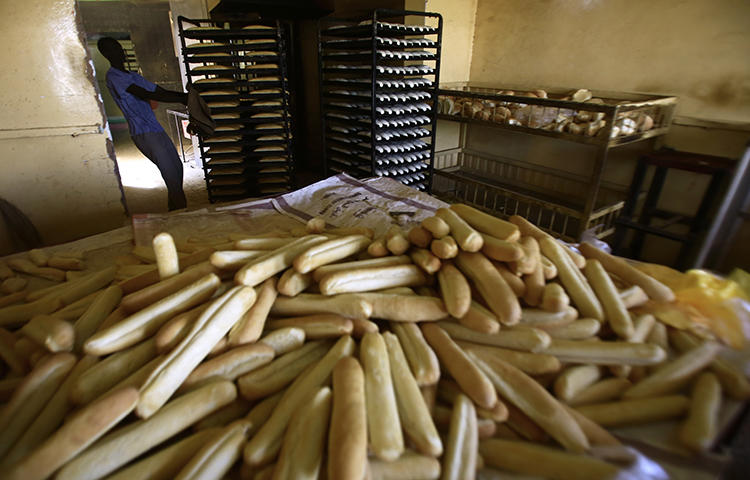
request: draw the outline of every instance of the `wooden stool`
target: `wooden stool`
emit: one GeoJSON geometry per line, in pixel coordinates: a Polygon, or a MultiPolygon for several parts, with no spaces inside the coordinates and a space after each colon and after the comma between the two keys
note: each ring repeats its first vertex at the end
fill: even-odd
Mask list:
{"type": "Polygon", "coordinates": [[[681,244],[675,267],[681,270],[689,267],[688,262],[693,251],[711,223],[710,214],[721,201],[722,193],[736,160],[726,158],[665,149],[644,155],[639,158],[629,190],[625,205],[617,222],[612,248],[616,254],[636,259],[640,257],[646,234],[654,235],[672,240],[681,244]],[[711,176],[710,182],[704,193],[698,208],[693,217],[656,208],[669,169],[686,171],[711,176]],[[646,172],[649,166],[653,166],[655,171],[639,216],[635,220],[635,209],[645,180],[646,172]],[[677,222],[690,226],[687,234],[679,234],[666,229],[677,222]],[[636,231],[629,247],[622,246],[628,229],[636,231]],[[660,227],[650,224],[654,218],[670,219],[660,227]]]}

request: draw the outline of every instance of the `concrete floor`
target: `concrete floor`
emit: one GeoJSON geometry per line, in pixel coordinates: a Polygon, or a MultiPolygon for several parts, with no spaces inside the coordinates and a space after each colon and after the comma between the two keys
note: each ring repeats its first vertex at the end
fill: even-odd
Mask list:
{"type": "MultiPolygon", "coordinates": [[[[157,167],[140,152],[132,141],[124,124],[116,124],[111,127],[116,157],[125,194],[126,201],[130,214],[167,212],[167,189],[157,167]]],[[[187,200],[187,209],[192,210],[209,205],[204,178],[203,170],[191,161],[183,164],[183,186],[187,200]]]]}

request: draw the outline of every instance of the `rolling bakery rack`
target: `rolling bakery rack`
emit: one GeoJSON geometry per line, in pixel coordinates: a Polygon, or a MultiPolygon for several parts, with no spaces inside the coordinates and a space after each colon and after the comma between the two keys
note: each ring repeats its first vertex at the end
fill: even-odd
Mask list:
{"type": "Polygon", "coordinates": [[[326,20],[319,25],[319,49],[322,123],[324,127],[324,168],[327,174],[344,172],[357,177],[386,176],[423,191],[431,191],[442,29],[442,18],[439,14],[398,10],[376,9],[365,21],[326,20]]]}
{"type": "Polygon", "coordinates": [[[543,229],[568,241],[578,241],[584,232],[592,229],[599,239],[614,233],[615,222],[624,205],[624,195],[602,183],[602,175],[610,149],[665,134],[669,130],[677,98],[650,95],[581,90],[558,89],[538,90],[499,88],[482,84],[462,82],[440,85],[439,119],[461,122],[458,148],[436,152],[433,194],[451,201],[464,202],[502,217],[518,214],[527,218],[543,229]],[[589,176],[579,176],[566,171],[477,151],[467,147],[467,129],[468,125],[481,125],[529,135],[537,135],[593,146],[597,151],[589,176]]]}
{"type": "Polygon", "coordinates": [[[209,137],[199,137],[200,151],[210,203],[222,201],[275,194],[291,190],[293,184],[294,162],[291,146],[292,136],[284,34],[284,26],[281,22],[245,24],[204,19],[190,19],[180,16],[178,25],[183,58],[189,83],[195,87],[211,109],[211,114],[217,125],[215,134],[209,137]]]}

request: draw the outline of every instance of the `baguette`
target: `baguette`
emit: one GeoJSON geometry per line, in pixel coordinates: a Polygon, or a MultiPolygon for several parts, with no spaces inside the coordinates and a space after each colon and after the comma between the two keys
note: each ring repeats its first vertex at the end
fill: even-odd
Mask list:
{"type": "Polygon", "coordinates": [[[533,441],[539,443],[549,443],[550,439],[549,435],[521,410],[511,403],[506,402],[506,406],[508,411],[508,417],[506,424],[521,438],[533,441]]]}
{"type": "Polygon", "coordinates": [[[433,321],[447,318],[448,314],[444,302],[439,298],[416,295],[408,295],[371,292],[356,294],[372,306],[372,318],[394,321],[412,322],[433,321]]]}
{"type": "Polygon", "coordinates": [[[2,308],[16,304],[26,299],[28,292],[26,290],[22,291],[13,293],[0,297],[0,308],[2,308]]]}
{"type": "Polygon", "coordinates": [[[626,309],[631,309],[642,305],[646,303],[649,299],[645,292],[642,288],[637,285],[633,285],[628,288],[624,290],[618,292],[621,299],[626,309]]]}
{"type": "Polygon", "coordinates": [[[474,406],[470,399],[465,394],[459,394],[454,402],[450,420],[450,424],[442,466],[441,478],[448,480],[460,480],[474,478],[476,473],[478,434],[477,418],[474,406]]]}
{"type": "Polygon", "coordinates": [[[251,409],[252,404],[243,398],[239,397],[232,402],[205,417],[192,426],[193,431],[197,431],[219,427],[223,427],[234,421],[241,419],[247,415],[251,409]]]}
{"type": "Polygon", "coordinates": [[[25,289],[28,283],[26,279],[19,277],[11,277],[0,282],[0,293],[5,294],[9,294],[16,293],[25,289]]]}
{"type": "Polygon", "coordinates": [[[78,405],[86,405],[106,391],[156,357],[157,353],[154,339],[148,339],[134,346],[109,356],[85,371],[71,387],[70,396],[71,401],[78,405]]]}
{"type": "Polygon", "coordinates": [[[180,470],[206,443],[214,438],[220,432],[219,428],[204,429],[150,455],[119,470],[114,474],[107,477],[107,480],[130,480],[134,479],[145,480],[173,480],[180,470]]]}
{"type": "Polygon", "coordinates": [[[321,293],[325,295],[330,295],[341,293],[363,292],[388,288],[410,286],[420,286],[427,283],[427,279],[420,269],[414,265],[399,265],[335,272],[327,275],[320,280],[319,285],[321,293]]]}
{"type": "Polygon", "coordinates": [[[72,324],[53,316],[45,315],[39,315],[34,317],[20,329],[21,333],[44,348],[48,351],[54,353],[68,351],[72,351],[74,340],[74,329],[72,324]]]}
{"type": "Polygon", "coordinates": [[[576,410],[591,420],[604,427],[616,427],[643,424],[680,417],[689,409],[689,399],[681,395],[666,396],[643,398],[578,406],[576,410]]]}
{"type": "Polygon", "coordinates": [[[204,444],[186,465],[176,474],[175,480],[184,480],[218,478],[223,478],[240,456],[246,440],[246,431],[249,426],[247,421],[241,420],[229,424],[204,444]]]}
{"type": "Polygon", "coordinates": [[[58,298],[62,301],[64,305],[68,306],[81,299],[109,285],[114,279],[117,269],[115,266],[110,266],[69,283],[68,287],[49,294],[50,298],[58,298]]]}
{"type": "Polygon", "coordinates": [[[340,227],[336,228],[326,228],[326,234],[344,236],[356,234],[366,236],[371,239],[374,237],[374,232],[372,229],[365,227],[340,227]]]}
{"type": "Polygon", "coordinates": [[[440,477],[441,467],[440,462],[435,458],[430,456],[417,454],[410,451],[406,451],[399,459],[391,462],[387,462],[374,458],[369,460],[369,467],[372,480],[388,480],[411,479],[436,480],[440,477]]]}
{"type": "Polygon", "coordinates": [[[525,351],[538,352],[545,350],[551,342],[551,338],[548,334],[541,330],[531,328],[522,330],[501,330],[493,334],[484,334],[453,322],[446,321],[442,321],[437,324],[449,334],[454,340],[461,340],[474,343],[525,351]]]}
{"type": "Polygon", "coordinates": [[[49,298],[45,299],[41,299],[28,303],[10,305],[0,309],[0,327],[16,327],[22,325],[36,315],[50,314],[60,309],[63,305],[62,301],[58,298],[49,298]]]}
{"type": "Polygon", "coordinates": [[[15,390],[9,401],[0,411],[0,458],[4,457],[33,422],[76,363],[76,359],[74,355],[67,353],[57,353],[49,356],[40,361],[15,390]]]}
{"type": "MultiPolygon", "coordinates": [[[[121,281],[118,285],[126,295],[152,286],[160,281],[157,267],[151,270],[125,280],[121,281]]],[[[186,274],[188,267],[199,266],[201,272],[209,273],[213,272],[212,266],[207,262],[214,250],[211,248],[204,248],[179,259],[181,266],[184,270],[181,275],[186,274]]],[[[163,297],[179,289],[183,286],[189,284],[190,280],[180,286],[174,287],[174,280],[169,279],[173,281],[164,284],[160,289],[164,288],[168,285],[174,289],[165,294],[158,293],[163,297]]],[[[202,276],[192,277],[192,273],[186,277],[196,279],[202,276]]],[[[138,310],[142,306],[132,306],[133,310],[138,310]]],[[[147,291],[152,295],[156,295],[153,289],[147,291]]],[[[142,299],[141,301],[151,300],[149,299],[142,299]]]]}
{"type": "Polygon", "coordinates": [[[511,242],[520,239],[520,232],[518,227],[507,221],[500,219],[464,204],[453,204],[450,208],[458,214],[461,218],[478,231],[496,238],[511,242]]]}
{"type": "Polygon", "coordinates": [[[615,341],[581,341],[553,339],[545,353],[556,356],[561,361],[568,363],[587,363],[599,365],[655,365],[664,361],[666,357],[666,352],[658,346],[649,344],[639,344],[615,341]]]}
{"type": "Polygon", "coordinates": [[[440,376],[440,369],[438,359],[435,353],[425,340],[420,329],[414,323],[391,323],[391,329],[397,336],[405,354],[418,385],[422,387],[436,384],[440,376]]]}
{"type": "Polygon", "coordinates": [[[429,274],[433,274],[437,272],[441,269],[442,263],[440,259],[430,251],[422,248],[415,248],[410,253],[410,257],[412,262],[417,265],[429,274]]]}
{"type": "Polygon", "coordinates": [[[711,363],[718,352],[719,344],[712,342],[704,342],[703,344],[687,351],[677,358],[661,366],[653,373],[624,392],[623,398],[629,399],[658,396],[675,392],[681,388],[696,374],[711,363]]]}
{"type": "Polygon", "coordinates": [[[648,275],[638,270],[627,263],[622,259],[607,253],[586,242],[582,242],[579,247],[580,250],[585,257],[598,260],[607,271],[615,275],[627,283],[641,287],[648,297],[657,301],[671,302],[675,300],[674,292],[667,286],[648,275]]]}
{"type": "Polygon", "coordinates": [[[698,376],[693,386],[689,412],[679,431],[679,439],[682,444],[694,452],[701,452],[709,450],[716,438],[721,401],[721,386],[715,374],[710,372],[705,372],[698,376]]]}
{"type": "Polygon", "coordinates": [[[14,276],[15,275],[5,262],[0,262],[0,279],[6,279],[14,276]]]}
{"type": "Polygon", "coordinates": [[[490,347],[462,341],[456,342],[468,352],[472,352],[480,358],[498,358],[508,363],[529,375],[543,375],[558,372],[561,368],[561,363],[555,357],[541,353],[532,353],[510,350],[494,346],[490,347]]]}
{"type": "MultiPolygon", "coordinates": [[[[521,235],[534,237],[539,243],[544,239],[553,239],[553,237],[540,229],[527,220],[517,215],[513,215],[509,219],[510,222],[518,226],[521,235]]],[[[574,251],[569,246],[563,246],[564,253],[567,255],[575,266],[580,269],[584,267],[585,263],[585,258],[580,254],[574,251]]]]}
{"type": "Polygon", "coordinates": [[[529,251],[529,256],[534,258],[534,268],[527,274],[523,278],[525,289],[524,301],[530,306],[540,306],[545,288],[545,280],[540,256],[538,243],[532,237],[525,237],[528,251],[529,251]]]}
{"type": "Polygon", "coordinates": [[[14,258],[7,261],[7,265],[14,270],[21,273],[24,273],[42,278],[53,281],[60,282],[65,280],[65,272],[59,269],[47,267],[39,267],[29,260],[20,258],[14,258]]]}
{"type": "Polygon", "coordinates": [[[285,393],[268,420],[252,438],[245,448],[243,455],[244,461],[252,466],[260,466],[270,463],[279,451],[283,434],[288,424],[291,414],[307,401],[314,391],[327,381],[335,364],[340,358],[350,355],[354,349],[354,343],[351,337],[345,336],[340,339],[316,365],[295,380],[285,393]]]}
{"type": "Polygon", "coordinates": [[[523,254],[520,259],[514,262],[511,262],[511,270],[518,275],[528,275],[533,273],[540,261],[539,246],[538,242],[533,237],[527,236],[522,236],[518,243],[523,252],[523,254]]]}
{"type": "Polygon", "coordinates": [[[447,259],[454,258],[458,255],[459,247],[453,236],[447,235],[440,238],[435,238],[430,244],[430,251],[439,259],[447,259]]]}
{"type": "Polygon", "coordinates": [[[437,276],[440,287],[440,291],[447,310],[450,315],[456,318],[460,318],[467,314],[471,305],[471,292],[468,282],[461,272],[451,263],[446,263],[440,270],[437,276]]]}
{"type": "Polygon", "coordinates": [[[273,479],[287,479],[316,480],[321,466],[330,415],[332,399],[331,389],[327,387],[322,387],[295,413],[285,434],[282,446],[274,470],[273,479]]]}
{"type": "Polygon", "coordinates": [[[591,286],[601,303],[604,313],[605,318],[614,332],[621,338],[626,339],[630,339],[634,333],[633,323],[620,296],[611,279],[598,260],[594,259],[588,259],[583,271],[591,286]]]}
{"type": "Polygon", "coordinates": [[[268,253],[266,250],[222,250],[213,252],[209,259],[210,264],[219,269],[236,272],[250,261],[268,253]]]}
{"type": "Polygon", "coordinates": [[[457,258],[456,264],[466,276],[471,279],[490,309],[497,317],[500,322],[505,325],[517,324],[521,317],[521,309],[517,297],[500,274],[485,256],[479,253],[473,253],[461,252],[457,258]]]}
{"type": "Polygon", "coordinates": [[[312,283],[312,274],[308,273],[302,274],[293,269],[290,268],[282,274],[277,283],[277,288],[278,292],[284,295],[292,297],[297,295],[307,289],[312,283]]]}
{"type": "Polygon", "coordinates": [[[254,286],[284,270],[291,267],[296,257],[315,245],[325,242],[327,237],[320,235],[306,235],[264,255],[253,259],[249,262],[237,272],[234,278],[236,283],[249,286],[254,286]]]}
{"type": "Polygon", "coordinates": [[[398,406],[399,417],[405,433],[420,453],[434,457],[439,457],[443,450],[441,441],[416,381],[410,370],[405,356],[398,339],[393,333],[387,332],[382,335],[387,348],[394,389],[398,406]]]}
{"type": "Polygon", "coordinates": [[[108,315],[112,312],[122,299],[122,290],[118,285],[113,285],[100,292],[82,315],[74,322],[74,351],[81,352],[84,343],[95,331],[108,315]]]}
{"type": "Polygon", "coordinates": [[[557,283],[549,283],[545,285],[542,297],[540,308],[550,312],[559,312],[564,310],[569,306],[570,300],[568,296],[561,285],[557,283]]]}
{"type": "Polygon", "coordinates": [[[594,365],[577,365],[566,368],[556,379],[553,386],[553,390],[557,398],[565,403],[569,403],[577,395],[585,389],[593,384],[601,378],[601,372],[599,367],[594,365]]]}
{"type": "Polygon", "coordinates": [[[472,330],[483,333],[490,334],[497,333],[500,329],[500,325],[495,315],[480,304],[478,302],[471,300],[469,308],[467,312],[464,316],[458,318],[459,323],[472,330]]]}
{"type": "Polygon", "coordinates": [[[481,358],[473,352],[468,353],[487,375],[501,396],[525,413],[530,419],[541,427],[563,446],[567,450],[579,453],[588,449],[589,445],[587,439],[576,422],[558,401],[534,380],[513,366],[497,358],[481,358]]]}
{"type": "Polygon", "coordinates": [[[365,401],[365,383],[363,370],[355,358],[345,357],[338,361],[333,370],[333,396],[329,438],[328,443],[328,461],[327,472],[329,480],[363,479],[367,463],[367,421],[365,401]]]}
{"type": "Polygon", "coordinates": [[[298,255],[293,262],[294,269],[300,273],[305,274],[323,265],[332,263],[355,254],[365,249],[369,245],[370,241],[368,237],[361,235],[352,235],[325,241],[311,246],[298,255]]]}
{"type": "Polygon", "coordinates": [[[160,279],[165,279],[173,276],[179,273],[180,269],[179,264],[179,259],[173,237],[168,232],[163,232],[158,234],[153,238],[152,243],[160,279]]]}
{"type": "MultiPolygon", "coordinates": [[[[731,397],[738,400],[742,400],[750,398],[750,383],[744,373],[726,360],[717,355],[711,362],[709,367],[718,377],[724,391],[731,397]]],[[[669,334],[669,341],[680,351],[685,351],[700,345],[699,341],[696,337],[685,331],[673,329],[669,334]]]]}
{"type": "Polygon", "coordinates": [[[332,314],[317,314],[305,316],[292,317],[268,321],[267,328],[271,330],[282,328],[294,327],[304,329],[306,338],[313,340],[328,338],[334,338],[346,335],[351,335],[353,331],[353,324],[351,320],[340,315],[332,314]]]}
{"type": "Polygon", "coordinates": [[[247,432],[248,438],[255,434],[268,419],[278,404],[285,393],[285,391],[281,391],[265,398],[254,406],[247,414],[244,418],[251,424],[247,432]]]}
{"type": "Polygon", "coordinates": [[[576,320],[568,324],[560,326],[554,325],[537,325],[537,327],[548,334],[551,338],[567,340],[581,340],[588,339],[596,335],[599,331],[602,323],[595,319],[585,318],[576,320]]]}
{"type": "Polygon", "coordinates": [[[274,357],[274,350],[267,345],[259,343],[237,347],[202,363],[189,374],[180,387],[183,390],[188,389],[204,382],[208,379],[219,378],[232,381],[241,376],[271,362],[274,357]]]}
{"type": "Polygon", "coordinates": [[[13,393],[21,383],[23,381],[23,377],[16,377],[12,378],[7,378],[0,380],[0,402],[5,403],[12,397],[13,393]]]}
{"type": "Polygon", "coordinates": [[[237,384],[241,395],[248,400],[255,400],[282,390],[296,378],[309,366],[321,359],[331,347],[330,342],[318,341],[316,342],[309,342],[297,349],[274,359],[271,363],[244,375],[238,379],[237,384]]]}
{"type": "Polygon", "coordinates": [[[237,250],[261,250],[265,251],[278,249],[294,241],[294,238],[290,237],[252,237],[250,238],[244,238],[236,240],[235,239],[234,246],[237,250]]]}
{"type": "Polygon", "coordinates": [[[541,260],[543,268],[544,274],[546,280],[552,280],[556,278],[558,273],[557,268],[545,255],[541,255],[541,260]]]}
{"type": "Polygon", "coordinates": [[[297,349],[301,347],[305,341],[305,332],[301,328],[291,327],[286,327],[268,333],[259,340],[259,343],[265,344],[272,348],[276,357],[297,349]]]}
{"type": "Polygon", "coordinates": [[[326,226],[326,220],[322,217],[314,217],[307,221],[305,228],[308,233],[321,233],[325,230],[326,226]]]}
{"type": "Polygon", "coordinates": [[[148,418],[161,408],[191,372],[208,354],[220,339],[224,337],[231,327],[252,305],[256,297],[255,291],[249,287],[238,286],[233,288],[213,303],[199,318],[188,336],[171,352],[143,385],[136,413],[142,418],[148,418]]]}
{"type": "Polygon", "coordinates": [[[56,470],[85,449],[118,423],[133,410],[138,398],[138,391],[133,388],[126,388],[115,392],[99,400],[82,410],[53,434],[41,445],[19,463],[12,467],[6,478],[22,480],[41,480],[50,476],[56,470]]]}
{"type": "Polygon", "coordinates": [[[482,440],[479,445],[479,452],[485,460],[489,466],[519,474],[547,478],[553,480],[595,480],[615,478],[619,475],[620,470],[615,466],[593,457],[561,451],[556,449],[527,442],[515,441],[496,438],[482,440]]]}
{"type": "Polygon", "coordinates": [[[483,239],[481,235],[457,214],[454,210],[443,208],[439,208],[436,212],[436,216],[442,219],[448,224],[451,234],[461,249],[468,252],[477,252],[483,247],[483,239]]]}
{"type": "Polygon", "coordinates": [[[385,257],[389,255],[389,252],[386,246],[386,241],[384,235],[371,241],[370,245],[369,243],[366,253],[372,257],[377,258],[385,257]]]}
{"type": "Polygon", "coordinates": [[[402,255],[409,249],[410,243],[404,235],[401,229],[397,225],[392,225],[385,234],[386,247],[392,255],[402,255]]]}
{"type": "Polygon", "coordinates": [[[589,442],[593,446],[621,446],[622,444],[619,440],[605,429],[582,414],[570,406],[563,404],[563,406],[570,414],[577,423],[586,436],[589,442]]]}
{"type": "Polygon", "coordinates": [[[404,450],[404,444],[386,347],[383,337],[378,333],[369,333],[364,336],[360,345],[360,360],[364,371],[368,432],[370,447],[377,457],[386,461],[392,461],[398,458],[404,450]]]}
{"type": "Polygon", "coordinates": [[[576,406],[613,401],[621,397],[622,393],[628,389],[632,384],[627,378],[611,377],[596,382],[575,393],[571,399],[567,403],[572,406],[576,406]]]}
{"type": "Polygon", "coordinates": [[[523,297],[526,293],[526,286],[522,278],[509,270],[507,264],[495,261],[491,261],[493,265],[503,278],[507,282],[511,289],[517,297],[523,297]]]}
{"type": "Polygon", "coordinates": [[[388,256],[377,258],[324,265],[317,268],[312,272],[314,282],[319,282],[325,275],[336,272],[367,268],[398,265],[409,264],[411,259],[406,255],[401,255],[397,256],[388,256]]]}
{"type": "MultiPolygon", "coordinates": [[[[650,329],[648,329],[648,334],[644,338],[647,343],[655,344],[668,351],[670,348],[668,332],[665,324],[654,321],[652,324],[650,329]]],[[[654,318],[653,315],[648,314],[637,318],[654,318]]]]}
{"type": "Polygon", "coordinates": [[[441,218],[437,216],[432,216],[424,219],[421,223],[421,227],[428,231],[435,239],[439,239],[447,236],[450,232],[450,226],[441,218]]]}
{"type": "Polygon", "coordinates": [[[514,241],[510,241],[502,240],[490,235],[482,234],[482,237],[484,242],[481,251],[484,255],[491,259],[502,262],[512,262],[519,261],[524,255],[524,251],[518,243],[514,241]]]}
{"type": "Polygon", "coordinates": [[[157,332],[154,336],[157,351],[161,353],[167,352],[173,349],[176,345],[180,343],[189,332],[195,322],[208,306],[208,304],[204,303],[192,309],[175,316],[164,324],[157,332]]]}
{"type": "Polygon", "coordinates": [[[558,275],[562,284],[566,290],[571,299],[583,316],[596,319],[600,321],[604,319],[604,312],[602,307],[594,292],[584,277],[570,259],[564,252],[563,247],[558,244],[558,242],[550,237],[540,241],[540,246],[543,253],[554,263],[558,270],[558,275]]]}
{"type": "MultiPolygon", "coordinates": [[[[453,380],[441,380],[438,385],[437,395],[443,401],[450,404],[454,404],[459,394],[463,394],[460,388],[453,380]]],[[[506,406],[502,401],[498,401],[494,408],[490,410],[475,407],[478,418],[487,419],[496,422],[505,422],[508,417],[508,411],[506,406]]]]}
{"type": "Polygon", "coordinates": [[[47,260],[47,266],[64,270],[72,270],[77,271],[84,270],[85,266],[82,260],[83,259],[62,256],[54,255],[47,260]]]}
{"type": "MultiPolygon", "coordinates": [[[[133,345],[155,333],[164,322],[173,316],[202,303],[214,294],[220,283],[219,278],[213,274],[208,274],[197,281],[151,305],[104,330],[99,331],[90,337],[84,344],[84,350],[87,354],[96,355],[103,355],[123,349],[133,345]]],[[[175,276],[168,280],[174,279],[179,276],[175,276]]]]}
{"type": "MultiPolygon", "coordinates": [[[[169,297],[211,274],[215,274],[218,271],[209,262],[204,262],[193,266],[174,276],[123,296],[120,306],[128,312],[138,312],[155,303],[169,297]]],[[[123,287],[123,292],[127,291],[123,287]]]]}
{"type": "Polygon", "coordinates": [[[435,351],[441,362],[473,402],[482,408],[492,409],[498,400],[495,390],[487,377],[470,358],[448,335],[443,329],[433,324],[423,324],[422,331],[426,340],[435,351]]]}
{"type": "Polygon", "coordinates": [[[256,287],[256,301],[252,306],[239,320],[230,330],[228,336],[228,345],[234,346],[257,341],[261,335],[263,330],[268,316],[278,296],[277,283],[276,278],[272,277],[266,280],[258,287],[256,287]]]}
{"type": "Polygon", "coordinates": [[[407,237],[408,241],[415,246],[423,249],[428,247],[433,238],[431,232],[421,226],[417,225],[409,230],[407,237]]]}
{"type": "Polygon", "coordinates": [[[150,449],[183,430],[203,417],[231,402],[236,398],[236,388],[231,382],[225,381],[213,382],[173,400],[148,419],[139,421],[110,433],[62,467],[56,478],[60,480],[96,480],[114,471],[150,449]]]}
{"type": "Polygon", "coordinates": [[[293,298],[283,297],[277,298],[272,307],[270,313],[277,316],[296,316],[322,314],[337,314],[349,318],[367,319],[374,313],[372,304],[359,295],[347,294],[327,296],[316,294],[301,294],[293,298]]]}

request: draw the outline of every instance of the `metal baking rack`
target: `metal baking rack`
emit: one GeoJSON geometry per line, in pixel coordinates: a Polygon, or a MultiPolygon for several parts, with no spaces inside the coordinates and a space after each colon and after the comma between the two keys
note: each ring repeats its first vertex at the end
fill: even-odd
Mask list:
{"type": "Polygon", "coordinates": [[[431,191],[432,177],[442,30],[442,18],[439,14],[399,10],[376,9],[366,20],[322,20],[319,29],[320,82],[325,151],[324,167],[327,173],[345,172],[357,177],[383,176],[392,178],[420,190],[431,191]],[[437,26],[427,25],[428,20],[437,26]]]}
{"type": "Polygon", "coordinates": [[[278,22],[249,24],[236,21],[228,22],[205,19],[190,19],[180,16],[178,26],[187,79],[200,93],[209,106],[217,127],[213,136],[199,138],[200,153],[210,202],[271,195],[291,190],[293,185],[294,165],[291,144],[292,140],[290,106],[283,25],[278,22]]]}
{"type": "Polygon", "coordinates": [[[584,92],[590,99],[576,102],[571,89],[530,90],[526,88],[501,88],[475,83],[456,83],[440,85],[439,119],[461,122],[458,148],[437,152],[433,193],[454,201],[466,202],[500,216],[517,214],[527,217],[545,230],[570,241],[579,241],[584,231],[593,229],[599,239],[614,233],[615,220],[624,206],[624,195],[607,186],[602,180],[609,149],[663,135],[668,131],[677,101],[675,97],[600,91],[584,92]],[[467,132],[470,125],[481,125],[529,135],[536,135],[589,145],[597,149],[589,176],[575,176],[565,171],[471,150],[467,145],[467,132]]]}

